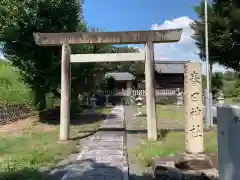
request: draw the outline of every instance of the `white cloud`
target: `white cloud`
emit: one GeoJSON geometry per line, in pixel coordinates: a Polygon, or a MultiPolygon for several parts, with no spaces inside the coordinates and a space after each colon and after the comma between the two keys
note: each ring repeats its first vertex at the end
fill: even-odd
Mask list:
{"type": "MultiPolygon", "coordinates": [[[[173,29],[178,28],[182,28],[183,30],[182,35],[180,41],[176,43],[156,44],[154,45],[155,57],[156,60],[186,60],[201,62],[201,61],[197,53],[199,52],[199,51],[195,44],[193,38],[192,40],[192,36],[194,32],[191,28],[190,25],[193,21],[193,20],[186,16],[181,17],[170,20],[165,20],[163,24],[157,25],[159,24],[153,24],[151,28],[152,30],[173,29]]],[[[213,71],[224,71],[227,70],[219,65],[214,65],[213,71]]],[[[202,72],[205,73],[205,63],[202,63],[202,72]]]]}

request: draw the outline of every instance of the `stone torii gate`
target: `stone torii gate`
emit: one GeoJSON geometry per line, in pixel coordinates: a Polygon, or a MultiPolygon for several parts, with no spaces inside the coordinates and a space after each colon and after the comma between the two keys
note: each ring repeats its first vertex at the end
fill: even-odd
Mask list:
{"type": "MultiPolygon", "coordinates": [[[[182,33],[182,29],[171,29],[169,30],[143,31],[133,31],[111,32],[90,32],[82,33],[78,32],[62,33],[34,33],[34,38],[37,45],[44,46],[62,46],[61,74],[61,88],[60,131],[60,140],[69,140],[70,107],[70,60],[71,50],[70,45],[73,44],[145,44],[145,64],[146,98],[147,123],[148,135],[148,139],[157,140],[157,128],[155,96],[154,79],[154,52],[153,43],[161,43],[178,42],[180,39],[182,33]]],[[[94,61],[89,60],[90,63],[94,61]]]]}

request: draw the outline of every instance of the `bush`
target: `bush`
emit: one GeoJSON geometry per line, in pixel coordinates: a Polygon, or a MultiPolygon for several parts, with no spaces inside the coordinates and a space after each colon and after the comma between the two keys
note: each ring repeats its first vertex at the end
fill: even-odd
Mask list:
{"type": "Polygon", "coordinates": [[[27,85],[22,82],[21,77],[17,70],[12,67],[11,66],[8,62],[2,61],[0,61],[0,104],[23,104],[30,105],[32,101],[32,94],[31,90],[27,85]]]}
{"type": "Polygon", "coordinates": [[[240,87],[236,87],[238,88],[235,88],[227,92],[226,95],[227,98],[237,97],[240,96],[240,87]]]}

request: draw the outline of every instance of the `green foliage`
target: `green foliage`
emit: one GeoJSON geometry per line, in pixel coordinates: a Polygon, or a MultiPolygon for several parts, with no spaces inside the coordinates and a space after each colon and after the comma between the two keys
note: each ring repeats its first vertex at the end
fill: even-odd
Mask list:
{"type": "Polygon", "coordinates": [[[228,81],[232,81],[237,79],[238,78],[238,74],[235,72],[229,71],[225,71],[227,72],[224,72],[223,76],[224,80],[228,81]]]}
{"type": "MultiPolygon", "coordinates": [[[[91,76],[92,77],[88,80],[90,81],[85,81],[86,83],[86,87],[90,85],[91,85],[91,89],[84,89],[86,93],[86,91],[93,91],[94,89],[101,88],[106,88],[107,81],[105,79],[105,74],[108,72],[129,72],[133,74],[134,75],[138,73],[144,73],[144,67],[143,63],[139,62],[117,62],[109,63],[105,62],[107,63],[97,63],[99,64],[93,63],[95,64],[91,63],[85,64],[89,66],[91,65],[95,65],[90,74],[91,76]]],[[[107,46],[96,46],[94,50],[95,53],[127,53],[138,52],[138,49],[132,47],[124,46],[118,47],[110,45],[105,45],[107,46]]],[[[82,77],[85,78],[85,76],[82,77]]]]}
{"type": "Polygon", "coordinates": [[[110,90],[114,90],[115,89],[116,81],[113,77],[111,77],[107,79],[107,85],[106,89],[110,90]]]}
{"type": "MultiPolygon", "coordinates": [[[[52,93],[59,98],[60,96],[60,85],[61,73],[60,69],[61,63],[61,47],[41,47],[35,44],[33,36],[33,32],[76,32],[74,31],[84,32],[88,31],[86,24],[83,23],[82,10],[83,0],[71,0],[67,1],[63,0],[29,0],[20,2],[16,0],[0,0],[0,42],[3,42],[3,48],[4,54],[10,61],[12,66],[17,67],[23,80],[34,92],[35,103],[38,107],[41,110],[45,109],[47,104],[46,99],[47,94],[52,93]]],[[[92,63],[86,63],[82,64],[73,64],[71,67],[71,97],[73,101],[77,99],[78,93],[85,91],[85,92],[92,91],[97,88],[102,84],[104,76],[106,72],[115,70],[119,71],[127,69],[132,66],[131,63],[122,64],[114,63],[104,63],[100,64],[92,63]]],[[[123,52],[136,52],[137,50],[126,46],[122,47],[117,47],[110,45],[94,45],[72,45],[72,53],[101,53],[110,52],[114,53],[123,52]]],[[[136,71],[137,67],[133,70],[136,71]]],[[[7,81],[3,83],[8,83],[7,81]]]]}
{"type": "MultiPolygon", "coordinates": [[[[238,29],[240,22],[240,4],[236,1],[231,1],[215,0],[210,4],[208,6],[208,26],[209,34],[208,33],[209,40],[209,58],[211,65],[215,63],[219,63],[221,65],[234,70],[239,71],[240,69],[239,59],[240,55],[239,47],[240,41],[240,33],[238,29]]],[[[199,48],[200,52],[200,56],[204,61],[205,55],[205,44],[204,13],[204,4],[202,0],[199,5],[195,9],[198,15],[200,20],[196,20],[192,25],[192,27],[195,32],[194,37],[196,44],[199,48]]]]}
{"type": "Polygon", "coordinates": [[[227,93],[227,97],[232,98],[233,97],[237,98],[236,97],[240,96],[240,79],[239,78],[235,80],[235,83],[232,90],[231,88],[227,93]]]}
{"type": "MultiPolygon", "coordinates": [[[[199,20],[195,20],[193,24],[191,24],[191,26],[195,33],[194,34],[192,38],[194,39],[196,44],[200,51],[199,55],[201,59],[205,61],[205,28],[204,23],[205,25],[204,16],[204,3],[202,0],[199,5],[195,7],[195,10],[199,17],[199,20]]],[[[210,59],[209,57],[210,64],[211,66],[218,61],[211,55],[212,50],[211,52],[210,50],[209,55],[210,59]]],[[[213,44],[210,42],[213,42],[212,36],[209,35],[209,49],[211,49],[213,44]]],[[[211,17],[213,13],[212,11],[212,7],[210,6],[208,6],[208,13],[210,17],[211,17]]],[[[209,34],[211,33],[210,26],[209,28],[209,34]]]]}
{"type": "MultiPolygon", "coordinates": [[[[144,67],[143,63],[139,62],[116,62],[112,63],[104,63],[98,64],[98,66],[97,68],[101,67],[104,76],[106,72],[112,72],[110,71],[119,72],[129,72],[135,75],[136,74],[140,72],[141,73],[145,72],[144,71],[144,67]]],[[[111,53],[126,53],[139,52],[138,49],[132,47],[124,46],[119,47],[113,46],[107,46],[98,50],[100,51],[98,52],[102,53],[106,52],[111,53]]]]}
{"type": "Polygon", "coordinates": [[[3,48],[5,56],[10,60],[13,66],[17,67],[25,83],[26,83],[32,88],[35,93],[36,103],[40,103],[38,108],[44,109],[46,105],[45,94],[57,88],[60,82],[60,55],[61,51],[60,47],[41,47],[36,45],[33,38],[33,32],[59,32],[76,31],[79,27],[79,23],[81,19],[81,9],[82,1],[74,0],[65,1],[63,0],[34,0],[22,1],[20,2],[16,0],[0,0],[1,7],[0,10],[0,41],[4,42],[4,48],[3,48]]]}
{"type": "MultiPolygon", "coordinates": [[[[130,156],[133,156],[133,160],[137,161],[137,163],[143,167],[147,167],[151,166],[152,160],[152,158],[157,157],[165,157],[182,154],[184,151],[184,133],[182,132],[170,132],[164,137],[158,141],[150,141],[145,138],[146,137],[141,137],[141,141],[140,142],[135,148],[130,151],[130,156]]],[[[208,152],[217,152],[216,135],[214,131],[210,132],[204,133],[204,143],[205,151],[208,152]]]]}
{"type": "Polygon", "coordinates": [[[231,89],[231,90],[227,92],[226,97],[230,98],[235,97],[236,97],[240,96],[240,88],[233,88],[235,89],[231,89]]]}
{"type": "Polygon", "coordinates": [[[9,63],[4,61],[0,61],[0,105],[3,104],[19,104],[23,103],[27,105],[31,104],[32,99],[32,95],[31,90],[28,86],[21,81],[21,77],[17,69],[13,68],[9,63]]]}
{"type": "Polygon", "coordinates": [[[214,72],[211,78],[212,91],[213,95],[214,95],[220,91],[221,89],[222,91],[223,85],[223,74],[219,72],[216,72],[215,74],[214,72]]]}
{"type": "MultiPolygon", "coordinates": [[[[222,92],[224,85],[224,74],[220,72],[216,72],[212,74],[211,79],[211,87],[213,95],[220,91],[221,90],[222,92]]],[[[203,91],[206,87],[206,76],[204,75],[202,75],[202,85],[203,91]]]]}
{"type": "Polygon", "coordinates": [[[240,85],[239,77],[238,73],[229,71],[224,72],[226,73],[222,73],[222,79],[223,85],[222,89],[225,97],[229,98],[233,98],[233,97],[235,98],[239,96],[240,96],[240,88],[239,83],[240,85]]]}

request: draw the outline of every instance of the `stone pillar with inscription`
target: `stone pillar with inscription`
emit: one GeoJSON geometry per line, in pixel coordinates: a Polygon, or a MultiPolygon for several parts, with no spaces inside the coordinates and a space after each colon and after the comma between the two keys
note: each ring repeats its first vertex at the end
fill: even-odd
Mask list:
{"type": "Polygon", "coordinates": [[[184,92],[185,114],[185,149],[186,153],[191,154],[197,154],[202,153],[204,152],[203,137],[203,118],[202,109],[203,105],[202,98],[202,87],[201,68],[201,64],[199,63],[186,63],[184,69],[184,92]]]}

